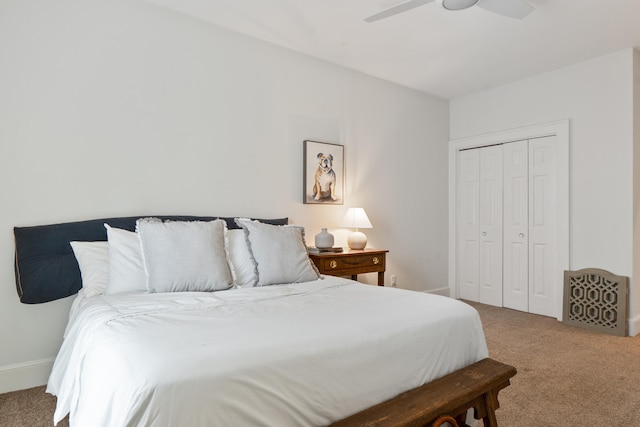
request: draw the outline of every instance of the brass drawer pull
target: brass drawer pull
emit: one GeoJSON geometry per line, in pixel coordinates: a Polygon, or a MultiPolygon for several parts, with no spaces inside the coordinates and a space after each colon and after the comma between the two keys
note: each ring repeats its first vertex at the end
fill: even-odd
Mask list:
{"type": "Polygon", "coordinates": [[[373,257],[373,264],[377,264],[375,265],[379,264],[380,261],[378,257],[373,257]]]}
{"type": "Polygon", "coordinates": [[[337,266],[337,262],[335,260],[331,260],[330,263],[330,268],[335,269],[337,266]]]}

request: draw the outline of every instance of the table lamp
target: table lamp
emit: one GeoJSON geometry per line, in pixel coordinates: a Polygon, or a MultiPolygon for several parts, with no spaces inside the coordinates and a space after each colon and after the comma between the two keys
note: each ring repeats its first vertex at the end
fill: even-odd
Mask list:
{"type": "Polygon", "coordinates": [[[360,228],[372,228],[372,225],[364,209],[362,208],[349,208],[346,213],[343,219],[342,224],[343,227],[353,228],[357,229],[349,235],[347,242],[349,248],[355,250],[360,250],[365,248],[367,243],[367,239],[366,235],[358,230],[360,228]]]}

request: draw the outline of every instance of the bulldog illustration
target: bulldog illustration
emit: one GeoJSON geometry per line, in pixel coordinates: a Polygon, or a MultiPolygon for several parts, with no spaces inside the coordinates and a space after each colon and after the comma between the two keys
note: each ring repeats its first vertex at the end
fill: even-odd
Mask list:
{"type": "Polygon", "coordinates": [[[335,190],[336,182],[336,175],[333,169],[333,156],[329,154],[318,153],[317,157],[319,164],[316,171],[313,189],[312,191],[314,200],[329,198],[334,201],[336,200],[335,190]]]}

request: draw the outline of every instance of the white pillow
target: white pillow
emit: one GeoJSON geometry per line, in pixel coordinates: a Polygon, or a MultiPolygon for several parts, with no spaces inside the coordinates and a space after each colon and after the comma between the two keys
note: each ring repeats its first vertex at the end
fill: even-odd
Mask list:
{"type": "Polygon", "coordinates": [[[107,224],[104,224],[107,230],[107,234],[109,246],[109,267],[108,284],[104,294],[114,294],[128,292],[147,292],[146,278],[138,236],[136,233],[126,230],[111,227],[107,224]]]}
{"type": "Polygon", "coordinates": [[[228,260],[233,279],[234,286],[243,287],[251,287],[256,285],[258,281],[258,277],[256,265],[250,251],[245,233],[243,229],[227,230],[227,238],[228,260]]]}
{"type": "Polygon", "coordinates": [[[72,241],[70,244],[72,248],[80,269],[82,280],[82,286],[86,297],[96,296],[104,293],[108,283],[109,263],[109,247],[108,242],[104,241],[87,242],[77,241],[72,241]]]}
{"type": "Polygon", "coordinates": [[[225,246],[226,222],[220,219],[208,222],[198,221],[170,221],[164,222],[154,218],[144,218],[137,221],[137,230],[139,234],[147,280],[147,288],[152,292],[211,291],[227,289],[232,286],[232,279],[227,262],[225,246]]]}
{"type": "Polygon", "coordinates": [[[319,279],[320,275],[308,256],[308,254],[304,240],[304,227],[292,225],[276,226],[238,217],[235,222],[244,229],[248,240],[252,256],[256,263],[258,274],[258,281],[257,286],[263,286],[275,284],[305,282],[319,279]]]}

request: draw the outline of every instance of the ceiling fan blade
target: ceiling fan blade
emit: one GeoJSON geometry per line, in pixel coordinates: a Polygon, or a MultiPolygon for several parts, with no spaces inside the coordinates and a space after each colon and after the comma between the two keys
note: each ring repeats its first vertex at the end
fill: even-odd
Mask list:
{"type": "Polygon", "coordinates": [[[366,18],[364,20],[369,23],[384,19],[394,15],[399,14],[434,1],[435,0],[409,0],[404,2],[373,15],[366,18]]]}
{"type": "Polygon", "coordinates": [[[478,6],[495,13],[505,16],[517,19],[522,19],[534,11],[534,8],[524,0],[480,0],[477,4],[478,6]]]}

